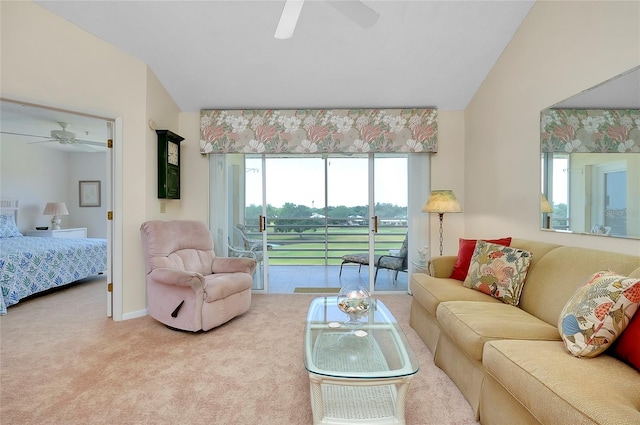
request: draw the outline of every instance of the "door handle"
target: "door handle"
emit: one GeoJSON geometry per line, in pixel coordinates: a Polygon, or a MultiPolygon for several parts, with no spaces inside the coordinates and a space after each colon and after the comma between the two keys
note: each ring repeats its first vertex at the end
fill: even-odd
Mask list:
{"type": "Polygon", "coordinates": [[[375,216],[371,218],[374,220],[374,233],[378,233],[378,216],[375,216]]]}
{"type": "Polygon", "coordinates": [[[262,215],[260,215],[259,218],[259,232],[262,233],[265,229],[266,231],[266,217],[262,215]]]}

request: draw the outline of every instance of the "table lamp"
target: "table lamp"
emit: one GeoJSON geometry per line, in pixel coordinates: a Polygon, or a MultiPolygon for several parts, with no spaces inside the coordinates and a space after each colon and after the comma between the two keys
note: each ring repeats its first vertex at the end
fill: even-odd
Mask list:
{"type": "Polygon", "coordinates": [[[59,230],[61,222],[61,215],[70,215],[64,202],[51,202],[47,203],[43,212],[43,215],[53,215],[51,222],[52,230],[59,230]]]}

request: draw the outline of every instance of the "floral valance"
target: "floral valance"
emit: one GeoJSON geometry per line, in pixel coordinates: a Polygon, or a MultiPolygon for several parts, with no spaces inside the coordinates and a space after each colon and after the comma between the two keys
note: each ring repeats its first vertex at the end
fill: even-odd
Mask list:
{"type": "Polygon", "coordinates": [[[541,142],[542,152],[562,152],[621,153],[640,152],[640,110],[636,109],[549,109],[541,112],[541,142]]]}
{"type": "Polygon", "coordinates": [[[200,152],[204,154],[213,153],[295,153],[306,154],[310,153],[433,152],[437,152],[437,109],[307,109],[303,110],[201,110],[201,125],[200,152]]]}

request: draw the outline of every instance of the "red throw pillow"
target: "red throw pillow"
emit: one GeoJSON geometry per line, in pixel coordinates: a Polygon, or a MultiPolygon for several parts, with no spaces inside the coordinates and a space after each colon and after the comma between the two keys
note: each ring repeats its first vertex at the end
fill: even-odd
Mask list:
{"type": "MultiPolygon", "coordinates": [[[[467,275],[471,260],[477,240],[473,239],[465,239],[459,238],[459,249],[456,262],[450,277],[457,280],[464,281],[467,275]]],[[[506,246],[510,246],[512,238],[510,237],[492,240],[484,240],[487,242],[506,246]]]]}
{"type": "Polygon", "coordinates": [[[639,319],[640,313],[636,313],[632,318],[630,322],[620,336],[616,340],[614,344],[611,348],[611,355],[629,364],[640,371],[640,317],[639,319]]]}

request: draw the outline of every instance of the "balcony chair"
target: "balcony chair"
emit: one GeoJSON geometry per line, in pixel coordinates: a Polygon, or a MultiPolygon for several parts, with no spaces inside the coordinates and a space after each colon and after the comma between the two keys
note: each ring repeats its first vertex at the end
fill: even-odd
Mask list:
{"type": "MultiPolygon", "coordinates": [[[[234,234],[234,238],[243,245],[246,251],[251,251],[255,252],[263,250],[263,244],[262,240],[254,239],[250,239],[247,235],[247,230],[245,224],[238,224],[233,228],[234,234]]],[[[272,249],[272,245],[268,244],[267,247],[268,250],[272,249]]]]}
{"type": "Polygon", "coordinates": [[[148,309],[150,316],[171,328],[195,332],[214,328],[247,311],[251,302],[251,291],[256,264],[255,259],[218,257],[214,254],[212,237],[205,224],[199,221],[147,221],[141,225],[140,229],[145,260],[148,309]]]}
{"type": "MultiPolygon", "coordinates": [[[[394,270],[394,282],[397,281],[398,272],[400,271],[407,272],[408,250],[408,232],[397,255],[374,255],[375,267],[374,285],[376,281],[379,269],[385,269],[394,270]]],[[[339,275],[341,278],[342,268],[345,263],[353,263],[359,265],[359,273],[362,265],[369,265],[369,253],[355,253],[344,255],[342,258],[339,275]]]]}

